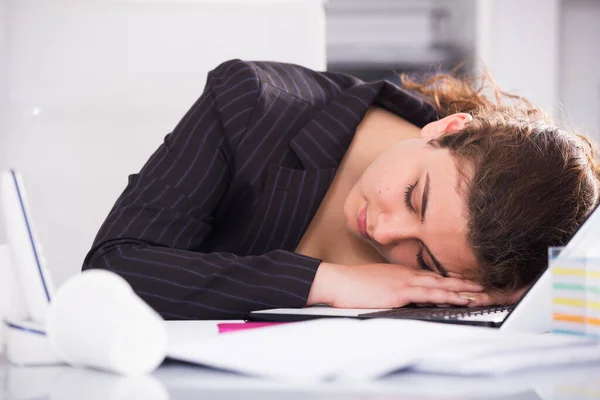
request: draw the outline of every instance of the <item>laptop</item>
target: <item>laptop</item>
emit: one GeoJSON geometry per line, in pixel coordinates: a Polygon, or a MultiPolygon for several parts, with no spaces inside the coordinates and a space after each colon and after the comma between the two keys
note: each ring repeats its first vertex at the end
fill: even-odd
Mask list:
{"type": "MultiPolygon", "coordinates": [[[[506,331],[539,333],[550,332],[552,322],[552,272],[547,268],[516,304],[511,306],[467,307],[419,307],[411,305],[399,308],[387,309],[342,309],[323,306],[318,306],[302,308],[281,308],[256,311],[250,313],[249,320],[256,321],[264,321],[287,322],[329,317],[340,317],[365,319],[372,318],[391,318],[423,320],[427,321],[490,327],[506,331]]],[[[560,253],[559,257],[565,257],[576,254],[586,254],[590,256],[600,256],[600,207],[597,206],[560,253]]]]}
{"type": "Polygon", "coordinates": [[[5,322],[8,326],[30,332],[38,331],[35,327],[44,325],[50,303],[55,293],[55,289],[49,272],[46,267],[30,214],[29,207],[21,176],[14,170],[0,171],[0,203],[5,232],[11,260],[11,266],[16,279],[17,290],[20,294],[16,301],[24,303],[16,305],[21,311],[13,320],[5,322]],[[16,326],[17,323],[24,326],[16,326]]]}

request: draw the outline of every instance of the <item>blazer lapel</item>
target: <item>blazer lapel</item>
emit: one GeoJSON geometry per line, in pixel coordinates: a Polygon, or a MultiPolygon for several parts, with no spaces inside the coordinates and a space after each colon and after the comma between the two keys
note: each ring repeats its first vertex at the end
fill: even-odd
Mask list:
{"type": "Polygon", "coordinates": [[[290,147],[299,159],[306,170],[322,168],[337,168],[352,141],[356,128],[373,102],[384,82],[382,81],[351,87],[342,93],[334,100],[321,109],[307,125],[298,132],[290,142],[290,147]]]}
{"type": "Polygon", "coordinates": [[[431,105],[401,88],[387,81],[377,81],[354,86],[344,91],[334,100],[326,105],[290,142],[290,147],[299,159],[305,169],[326,168],[337,168],[352,141],[357,125],[361,122],[369,107],[375,104],[382,106],[421,128],[439,117],[431,105]]]}
{"type": "Polygon", "coordinates": [[[269,169],[263,195],[254,215],[251,227],[242,242],[247,254],[258,254],[277,249],[294,249],[300,240],[321,203],[354,136],[356,129],[371,105],[378,104],[395,112],[418,126],[422,126],[435,118],[435,111],[427,104],[387,81],[378,81],[354,86],[344,91],[321,110],[291,139],[289,146],[300,161],[304,169],[291,169],[278,166],[273,166],[269,169]]]}

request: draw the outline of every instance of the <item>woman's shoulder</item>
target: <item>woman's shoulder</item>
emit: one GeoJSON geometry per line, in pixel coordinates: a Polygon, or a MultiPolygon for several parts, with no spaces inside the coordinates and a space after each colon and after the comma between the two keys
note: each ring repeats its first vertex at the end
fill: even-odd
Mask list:
{"type": "Polygon", "coordinates": [[[215,89],[218,97],[221,93],[241,92],[240,88],[252,91],[259,95],[268,87],[285,93],[320,109],[343,91],[353,86],[365,83],[359,79],[346,74],[326,71],[318,71],[297,64],[271,61],[250,61],[238,59],[224,61],[209,73],[208,81],[215,89]]]}

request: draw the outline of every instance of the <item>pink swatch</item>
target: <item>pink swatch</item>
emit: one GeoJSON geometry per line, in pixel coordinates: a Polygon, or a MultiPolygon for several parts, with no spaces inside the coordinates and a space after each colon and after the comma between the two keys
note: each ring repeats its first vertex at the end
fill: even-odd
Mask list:
{"type": "Polygon", "coordinates": [[[286,322],[246,322],[244,323],[221,323],[217,324],[219,332],[220,333],[232,332],[237,331],[251,329],[260,328],[270,326],[278,325],[288,323],[286,322]]]}

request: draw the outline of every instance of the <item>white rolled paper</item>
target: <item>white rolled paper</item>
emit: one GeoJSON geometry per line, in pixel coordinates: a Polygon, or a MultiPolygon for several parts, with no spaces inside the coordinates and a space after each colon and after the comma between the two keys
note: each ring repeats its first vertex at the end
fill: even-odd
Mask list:
{"type": "Polygon", "coordinates": [[[65,362],[77,366],[88,366],[126,375],[141,375],[153,371],[165,358],[168,344],[166,324],[158,314],[134,293],[130,285],[122,278],[116,274],[105,270],[88,270],[70,279],[61,286],[52,301],[47,322],[47,334],[56,351],[65,362]]]}

